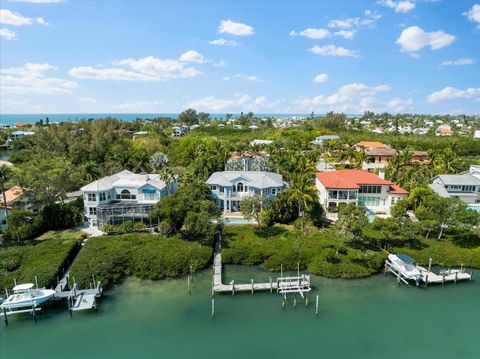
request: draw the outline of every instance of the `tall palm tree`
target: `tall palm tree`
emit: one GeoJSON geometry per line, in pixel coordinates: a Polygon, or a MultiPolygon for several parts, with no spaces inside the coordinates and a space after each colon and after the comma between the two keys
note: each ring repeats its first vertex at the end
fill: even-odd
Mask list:
{"type": "Polygon", "coordinates": [[[305,211],[308,207],[311,202],[313,202],[316,195],[311,177],[309,174],[303,173],[305,174],[300,174],[294,177],[294,179],[292,183],[291,192],[289,199],[290,202],[296,202],[298,205],[298,213],[301,220],[301,230],[304,231],[304,219],[305,211]]]}
{"type": "Polygon", "coordinates": [[[167,194],[170,194],[171,185],[175,179],[176,175],[175,171],[170,167],[164,167],[159,174],[160,179],[165,182],[165,183],[167,187],[167,194]]]}
{"type": "Polygon", "coordinates": [[[11,170],[9,166],[5,165],[1,165],[0,168],[0,188],[2,192],[3,200],[3,205],[5,213],[5,217],[6,223],[8,220],[8,213],[6,196],[5,191],[5,182],[7,182],[11,175],[11,170]]]}

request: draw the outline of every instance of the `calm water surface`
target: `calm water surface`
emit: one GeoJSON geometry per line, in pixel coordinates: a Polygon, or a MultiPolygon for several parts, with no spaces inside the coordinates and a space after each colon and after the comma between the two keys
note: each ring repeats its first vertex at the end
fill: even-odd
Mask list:
{"type": "MultiPolygon", "coordinates": [[[[36,324],[29,316],[11,318],[9,328],[0,323],[0,358],[266,358],[423,358],[480,358],[480,285],[479,281],[421,289],[397,285],[394,277],[379,275],[365,280],[345,281],[313,277],[314,290],[310,295],[310,303],[308,307],[299,301],[294,309],[292,297],[284,310],[281,306],[281,297],[277,294],[216,295],[216,317],[211,319],[211,270],[195,275],[192,294],[188,295],[186,278],[154,282],[131,279],[107,292],[102,301],[98,313],[75,313],[71,319],[66,310],[48,310],[40,315],[36,324]],[[320,295],[320,314],[315,316],[314,296],[320,295]]],[[[247,281],[251,278],[268,281],[269,274],[256,268],[233,266],[226,269],[225,280],[247,281]]]]}

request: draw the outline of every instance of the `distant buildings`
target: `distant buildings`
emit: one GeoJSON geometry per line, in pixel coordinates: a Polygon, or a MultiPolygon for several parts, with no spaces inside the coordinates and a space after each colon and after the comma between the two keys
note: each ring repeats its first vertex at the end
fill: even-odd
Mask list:
{"type": "Polygon", "coordinates": [[[176,189],[175,181],[168,185],[160,179],[158,174],[136,174],[125,170],[115,174],[95,181],[81,188],[83,195],[85,206],[85,215],[91,227],[100,227],[105,224],[118,225],[128,220],[133,221],[140,221],[147,224],[150,223],[149,215],[155,204],[168,195],[174,193],[176,189]]]}
{"type": "Polygon", "coordinates": [[[27,131],[13,131],[9,136],[7,140],[7,142],[11,142],[16,141],[25,137],[26,136],[30,136],[35,134],[35,132],[27,131]]]}
{"type": "Polygon", "coordinates": [[[176,126],[172,128],[172,137],[180,137],[184,135],[189,132],[189,127],[187,126],[182,126],[180,127],[176,126]]]}
{"type": "Polygon", "coordinates": [[[335,141],[340,140],[340,137],[337,135],[320,135],[322,136],[318,136],[310,143],[317,145],[323,145],[328,141],[335,141]]]}
{"type": "Polygon", "coordinates": [[[133,140],[135,140],[141,137],[147,136],[150,133],[147,131],[140,131],[133,133],[133,137],[132,135],[133,140]]]}
{"type": "Polygon", "coordinates": [[[248,144],[253,147],[254,146],[267,146],[273,144],[274,141],[270,140],[267,140],[255,139],[248,144]]]}
{"type": "Polygon", "coordinates": [[[271,167],[269,161],[269,157],[267,153],[263,151],[253,152],[255,151],[246,151],[242,152],[233,152],[231,156],[227,161],[225,168],[226,171],[270,171],[271,167]]]}
{"type": "Polygon", "coordinates": [[[257,195],[266,197],[272,199],[281,191],[286,188],[287,184],[283,181],[283,177],[279,174],[268,172],[237,171],[214,172],[208,179],[206,183],[210,186],[213,199],[218,207],[225,213],[236,212],[240,211],[240,202],[247,197],[257,195]]]}
{"type": "Polygon", "coordinates": [[[454,175],[439,175],[435,177],[429,187],[442,197],[448,198],[449,197],[456,197],[468,204],[480,203],[480,166],[475,166],[471,165],[468,172],[454,175]]]}
{"type": "Polygon", "coordinates": [[[450,125],[440,125],[435,132],[435,135],[438,136],[452,136],[454,133],[450,125]]]}
{"type": "Polygon", "coordinates": [[[320,204],[329,212],[337,212],[339,204],[346,203],[344,204],[352,203],[365,206],[368,209],[374,212],[378,212],[389,213],[391,207],[397,200],[402,199],[408,196],[408,192],[395,184],[380,177],[373,173],[366,171],[365,170],[344,170],[321,172],[317,173],[316,178],[316,190],[317,188],[320,204]]]}
{"type": "Polygon", "coordinates": [[[475,130],[474,133],[473,137],[476,139],[479,139],[480,137],[480,130],[475,130]]]}

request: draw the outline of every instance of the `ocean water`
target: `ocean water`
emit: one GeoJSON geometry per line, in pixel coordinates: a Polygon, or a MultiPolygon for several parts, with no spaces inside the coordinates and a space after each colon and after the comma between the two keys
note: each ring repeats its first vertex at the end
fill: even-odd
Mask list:
{"type": "MultiPolygon", "coordinates": [[[[138,118],[143,119],[152,119],[162,117],[176,119],[178,118],[178,113],[168,113],[146,114],[137,113],[135,114],[109,113],[91,114],[87,113],[85,114],[0,114],[0,124],[4,124],[13,125],[18,122],[35,123],[41,119],[45,122],[45,121],[48,116],[50,122],[72,122],[81,120],[96,119],[110,117],[125,121],[132,121],[138,118]]],[[[275,117],[279,118],[302,117],[309,116],[305,114],[256,114],[257,117],[275,117]]],[[[226,115],[225,113],[213,113],[209,115],[211,119],[225,119],[226,115]]],[[[233,118],[237,118],[240,114],[233,114],[233,118]]]]}
{"type": "MultiPolygon", "coordinates": [[[[312,277],[314,288],[309,297],[310,303],[306,307],[299,299],[295,308],[292,296],[283,310],[280,295],[270,293],[219,295],[215,297],[216,316],[211,318],[211,269],[194,275],[191,295],[187,293],[187,279],[183,278],[151,282],[132,278],[106,292],[98,312],[74,313],[71,318],[65,309],[48,310],[40,314],[36,323],[28,315],[11,319],[8,328],[0,322],[0,358],[207,358],[331,358],[387,358],[391,359],[420,358],[427,359],[480,358],[480,283],[475,281],[450,285],[422,288],[398,286],[392,276],[379,275],[366,279],[346,281],[312,277]],[[315,316],[315,297],[319,295],[319,314],[315,316]]],[[[269,273],[253,267],[226,266],[224,281],[268,280],[269,273]]]]}

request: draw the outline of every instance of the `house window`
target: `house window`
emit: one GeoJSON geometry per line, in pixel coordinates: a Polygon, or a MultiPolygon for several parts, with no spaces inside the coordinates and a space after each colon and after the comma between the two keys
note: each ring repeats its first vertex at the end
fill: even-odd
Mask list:
{"type": "Polygon", "coordinates": [[[155,200],[155,193],[144,193],[144,199],[147,200],[155,200]]]}
{"type": "Polygon", "coordinates": [[[336,190],[328,190],[328,198],[331,199],[338,199],[338,191],[336,190]]]}
{"type": "Polygon", "coordinates": [[[121,191],[120,195],[117,194],[117,199],[136,199],[136,195],[130,193],[130,191],[126,189],[125,189],[121,191]]]}
{"type": "Polygon", "coordinates": [[[100,193],[99,196],[99,200],[101,201],[105,201],[106,199],[106,193],[100,193]]]}
{"type": "Polygon", "coordinates": [[[88,193],[88,201],[91,202],[95,202],[96,200],[96,194],[94,193],[88,193]]]}
{"type": "Polygon", "coordinates": [[[244,186],[242,182],[239,182],[236,187],[237,187],[236,190],[237,188],[237,192],[243,192],[244,190],[244,186]]]}
{"type": "Polygon", "coordinates": [[[212,185],[211,188],[212,191],[216,191],[217,190],[217,186],[216,185],[212,185]]]}
{"type": "Polygon", "coordinates": [[[225,187],[221,186],[219,188],[220,193],[224,193],[224,188],[225,187]]]}
{"type": "Polygon", "coordinates": [[[89,207],[89,215],[96,215],[96,207],[89,207]]]}
{"type": "Polygon", "coordinates": [[[360,185],[359,193],[371,194],[374,193],[381,193],[381,186],[371,185],[362,185],[361,187],[360,185]]]}
{"type": "Polygon", "coordinates": [[[272,188],[271,191],[271,195],[276,195],[277,191],[276,188],[272,188]]]}
{"type": "Polygon", "coordinates": [[[369,206],[380,206],[380,197],[358,196],[358,202],[360,205],[369,206]]]}

